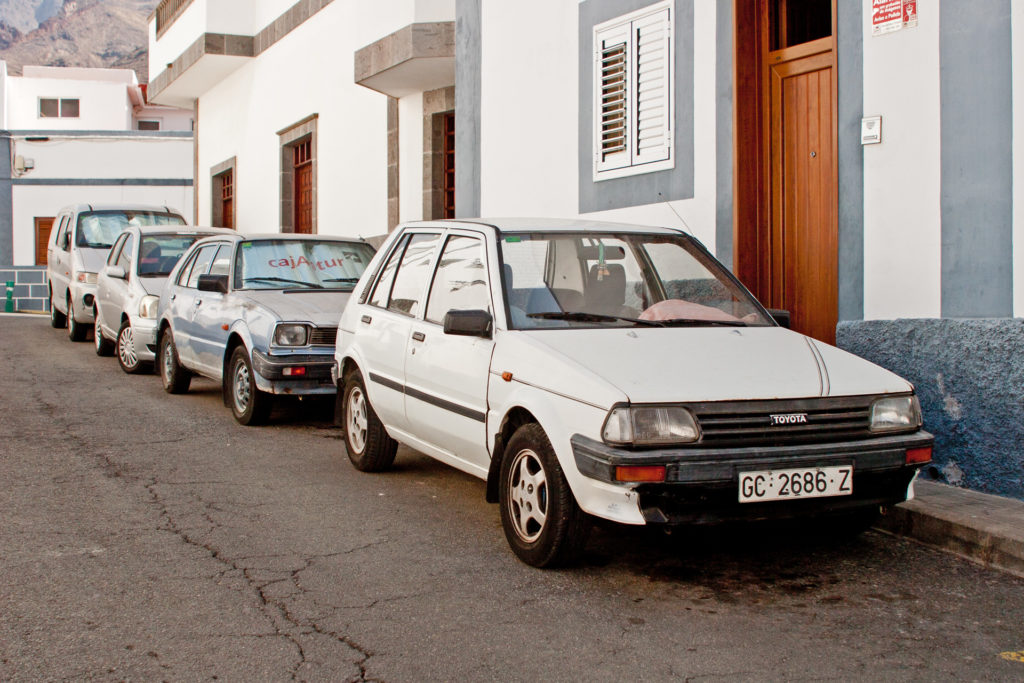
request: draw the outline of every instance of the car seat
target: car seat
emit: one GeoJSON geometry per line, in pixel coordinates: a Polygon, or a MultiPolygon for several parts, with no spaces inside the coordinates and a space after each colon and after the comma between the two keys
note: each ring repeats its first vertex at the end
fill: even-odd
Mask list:
{"type": "Polygon", "coordinates": [[[139,274],[143,274],[160,272],[162,251],[158,244],[151,242],[145,245],[146,251],[140,255],[139,264],[139,274]]]}
{"type": "Polygon", "coordinates": [[[632,312],[624,306],[626,293],[626,281],[624,267],[619,264],[596,264],[590,267],[585,295],[586,308],[587,312],[606,315],[614,315],[631,316],[632,312]]]}

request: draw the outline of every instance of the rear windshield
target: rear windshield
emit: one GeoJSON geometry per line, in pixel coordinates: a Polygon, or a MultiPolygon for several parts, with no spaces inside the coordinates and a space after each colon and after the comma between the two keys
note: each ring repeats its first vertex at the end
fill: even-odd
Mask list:
{"type": "Polygon", "coordinates": [[[140,250],[137,270],[139,277],[167,277],[183,254],[201,235],[154,234],[143,236],[140,250]]]}
{"type": "Polygon", "coordinates": [[[80,247],[95,248],[109,248],[125,228],[132,226],[161,225],[186,225],[185,220],[179,215],[167,212],[120,210],[104,210],[81,213],[78,219],[75,244],[80,247]]]}
{"type": "Polygon", "coordinates": [[[373,249],[364,243],[314,239],[268,240],[242,241],[236,253],[235,272],[235,288],[240,289],[352,289],[373,256],[373,249]]]}

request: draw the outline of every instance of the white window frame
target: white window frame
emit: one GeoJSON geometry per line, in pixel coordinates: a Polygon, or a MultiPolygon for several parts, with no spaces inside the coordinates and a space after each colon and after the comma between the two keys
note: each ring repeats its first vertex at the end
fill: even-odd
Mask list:
{"type": "Polygon", "coordinates": [[[675,111],[674,88],[675,73],[674,22],[675,9],[673,0],[663,0],[644,8],[596,25],[592,33],[592,60],[593,80],[592,91],[593,131],[591,144],[593,159],[593,178],[594,182],[675,168],[674,119],[675,111]],[[645,20],[649,21],[664,12],[664,28],[666,76],[665,81],[660,87],[660,96],[664,98],[665,110],[659,127],[665,143],[644,158],[637,143],[639,134],[637,81],[638,77],[638,57],[637,32],[645,20]],[[602,159],[602,63],[603,43],[606,39],[623,41],[626,45],[627,67],[627,101],[626,105],[627,139],[626,149],[609,159],[602,159]]]}
{"type": "Polygon", "coordinates": [[[81,102],[81,97],[69,97],[51,96],[45,97],[41,96],[37,98],[37,118],[81,118],[80,112],[81,102]],[[58,111],[57,116],[44,116],[42,112],[42,102],[45,100],[55,100],[57,103],[58,111]],[[79,113],[74,116],[64,115],[63,101],[74,101],[78,102],[79,109],[79,113]]]}

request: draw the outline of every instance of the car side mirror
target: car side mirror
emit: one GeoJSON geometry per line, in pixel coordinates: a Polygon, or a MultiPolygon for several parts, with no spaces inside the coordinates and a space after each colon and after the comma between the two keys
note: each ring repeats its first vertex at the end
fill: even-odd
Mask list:
{"type": "Polygon", "coordinates": [[[105,268],[105,274],[109,277],[119,279],[127,279],[127,275],[124,268],[120,266],[110,265],[105,268]]]}
{"type": "Polygon", "coordinates": [[[789,310],[776,309],[767,309],[768,312],[778,325],[790,330],[791,318],[789,310]]]}
{"type": "Polygon", "coordinates": [[[205,274],[199,276],[197,286],[198,290],[212,292],[227,293],[228,289],[228,275],[221,275],[205,274]]]}
{"type": "Polygon", "coordinates": [[[491,332],[492,316],[485,310],[449,310],[445,316],[443,322],[443,330],[445,334],[490,338],[491,332]]]}

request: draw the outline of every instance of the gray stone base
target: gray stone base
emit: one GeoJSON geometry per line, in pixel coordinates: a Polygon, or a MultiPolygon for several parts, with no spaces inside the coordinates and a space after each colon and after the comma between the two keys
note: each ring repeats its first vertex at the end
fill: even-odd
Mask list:
{"type": "Polygon", "coordinates": [[[841,322],[837,328],[837,345],[899,374],[914,383],[922,406],[926,429],[936,435],[934,461],[924,474],[950,484],[1024,500],[1024,319],[901,319],[841,322]]]}
{"type": "Polygon", "coordinates": [[[0,301],[0,312],[6,311],[6,297],[7,283],[13,283],[12,292],[12,300],[13,312],[49,312],[48,291],[46,280],[46,268],[42,266],[7,266],[0,268],[0,293],[3,297],[0,301]]]}

